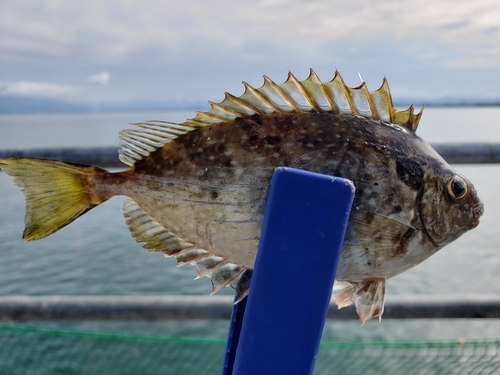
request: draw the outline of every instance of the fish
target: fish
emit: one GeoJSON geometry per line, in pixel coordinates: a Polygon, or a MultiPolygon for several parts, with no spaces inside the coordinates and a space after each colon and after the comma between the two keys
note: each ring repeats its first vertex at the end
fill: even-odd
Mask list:
{"type": "Polygon", "coordinates": [[[354,183],[355,194],[337,269],[332,297],[339,308],[354,304],[361,323],[383,315],[386,281],[413,267],[478,225],[484,206],[471,182],[451,168],[431,146],[416,134],[423,108],[416,114],[413,105],[403,111],[394,107],[387,80],[375,91],[369,91],[365,82],[356,88],[347,87],[338,71],[331,81],[324,83],[312,69],[307,79],[300,81],[290,72],[285,82],[277,84],[266,76],[260,89],[243,82],[246,91],[239,97],[226,93],[222,103],[209,102],[211,109],[181,123],[150,121],[133,124],[136,128],[120,131],[119,159],[130,169],[112,173],[99,167],[55,161],[19,157],[0,159],[0,167],[23,191],[26,201],[24,241],[33,241],[52,234],[96,206],[117,195],[127,195],[122,211],[132,237],[148,251],[161,252],[167,257],[175,257],[179,266],[189,264],[196,268],[198,278],[207,277],[212,281],[213,294],[226,287],[235,288],[239,301],[248,294],[272,175],[276,167],[290,167],[348,179],[354,183]]]}

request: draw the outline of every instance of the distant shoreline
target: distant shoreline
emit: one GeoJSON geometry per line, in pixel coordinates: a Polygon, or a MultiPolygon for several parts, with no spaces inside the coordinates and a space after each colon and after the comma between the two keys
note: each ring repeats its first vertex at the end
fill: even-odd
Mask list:
{"type": "MultiPolygon", "coordinates": [[[[33,107],[27,106],[23,108],[8,107],[0,101],[0,115],[20,115],[43,114],[69,114],[102,113],[158,112],[169,111],[200,111],[209,110],[208,104],[204,103],[199,105],[183,105],[173,106],[167,105],[163,106],[129,105],[94,107],[83,105],[69,105],[53,106],[51,105],[46,107],[37,105],[33,107]]],[[[500,107],[500,101],[496,102],[424,102],[424,103],[416,101],[413,105],[417,110],[422,106],[435,108],[480,107],[500,107]]],[[[397,102],[393,105],[397,108],[407,108],[412,104],[408,102],[397,102]]]]}
{"type": "MultiPolygon", "coordinates": [[[[33,114],[63,114],[96,113],[115,113],[138,112],[167,111],[203,111],[211,109],[207,101],[179,102],[167,102],[137,101],[109,103],[79,103],[50,99],[0,96],[0,115],[33,114]]],[[[394,105],[398,108],[407,108],[413,104],[415,108],[423,107],[500,107],[500,100],[481,100],[475,101],[463,99],[444,99],[432,101],[421,100],[417,100],[412,101],[408,100],[395,101],[394,105]]]]}

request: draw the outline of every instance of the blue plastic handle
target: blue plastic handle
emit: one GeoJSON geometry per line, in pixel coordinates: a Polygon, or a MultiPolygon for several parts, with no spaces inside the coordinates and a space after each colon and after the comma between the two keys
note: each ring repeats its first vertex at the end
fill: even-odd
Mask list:
{"type": "Polygon", "coordinates": [[[349,180],[288,168],[278,168],[273,175],[250,291],[246,305],[234,307],[224,370],[224,375],[287,374],[312,374],[330,299],[339,257],[354,195],[354,186],[349,180]]]}

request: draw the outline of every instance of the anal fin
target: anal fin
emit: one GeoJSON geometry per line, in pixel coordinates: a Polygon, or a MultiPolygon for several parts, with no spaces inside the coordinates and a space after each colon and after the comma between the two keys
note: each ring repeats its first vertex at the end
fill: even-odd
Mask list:
{"type": "Polygon", "coordinates": [[[231,263],[224,258],[209,252],[175,235],[150,216],[138,205],[131,198],[124,202],[122,210],[132,237],[148,251],[161,252],[167,257],[176,257],[178,267],[189,264],[195,267],[197,271],[197,278],[208,277],[212,283],[212,295],[226,287],[231,287],[237,290],[239,300],[248,293],[249,283],[239,284],[239,280],[248,268],[244,266],[231,263]]]}
{"type": "Polygon", "coordinates": [[[333,297],[339,309],[350,305],[354,303],[359,319],[362,324],[373,318],[377,318],[381,319],[384,309],[385,291],[386,279],[380,278],[375,278],[355,282],[347,281],[336,281],[333,290],[333,297]]]}

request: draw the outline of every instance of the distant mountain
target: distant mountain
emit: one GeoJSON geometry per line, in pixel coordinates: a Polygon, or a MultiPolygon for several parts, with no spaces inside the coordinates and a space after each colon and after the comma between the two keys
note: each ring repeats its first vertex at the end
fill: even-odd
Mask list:
{"type": "Polygon", "coordinates": [[[64,112],[68,113],[81,112],[86,112],[92,110],[91,106],[87,104],[75,103],[53,99],[20,97],[10,96],[0,96],[0,114],[43,113],[57,113],[64,112]]]}
{"type": "MultiPolygon", "coordinates": [[[[54,99],[35,98],[8,96],[0,96],[0,114],[19,114],[42,113],[72,113],[95,112],[153,111],[168,110],[210,110],[206,101],[194,101],[190,102],[172,101],[145,101],[105,102],[93,104],[89,103],[79,103],[54,99]]],[[[436,100],[408,100],[396,101],[395,106],[399,108],[405,108],[414,103],[417,109],[420,105],[431,106],[500,106],[500,100],[479,100],[448,98],[436,100]]]]}
{"type": "Polygon", "coordinates": [[[92,103],[79,103],[54,99],[35,98],[8,96],[0,96],[0,114],[19,114],[42,113],[73,113],[96,112],[113,112],[136,111],[182,110],[190,110],[195,109],[202,110],[209,109],[207,102],[187,102],[167,101],[163,102],[155,101],[137,101],[115,102],[107,102],[91,104],[92,103]]]}
{"type": "Polygon", "coordinates": [[[500,106],[500,99],[495,100],[493,99],[476,99],[454,98],[440,98],[436,99],[418,99],[410,100],[412,99],[395,100],[394,106],[398,108],[406,108],[413,104],[418,111],[419,106],[432,107],[446,107],[450,106],[454,107],[475,106],[500,106]]]}

